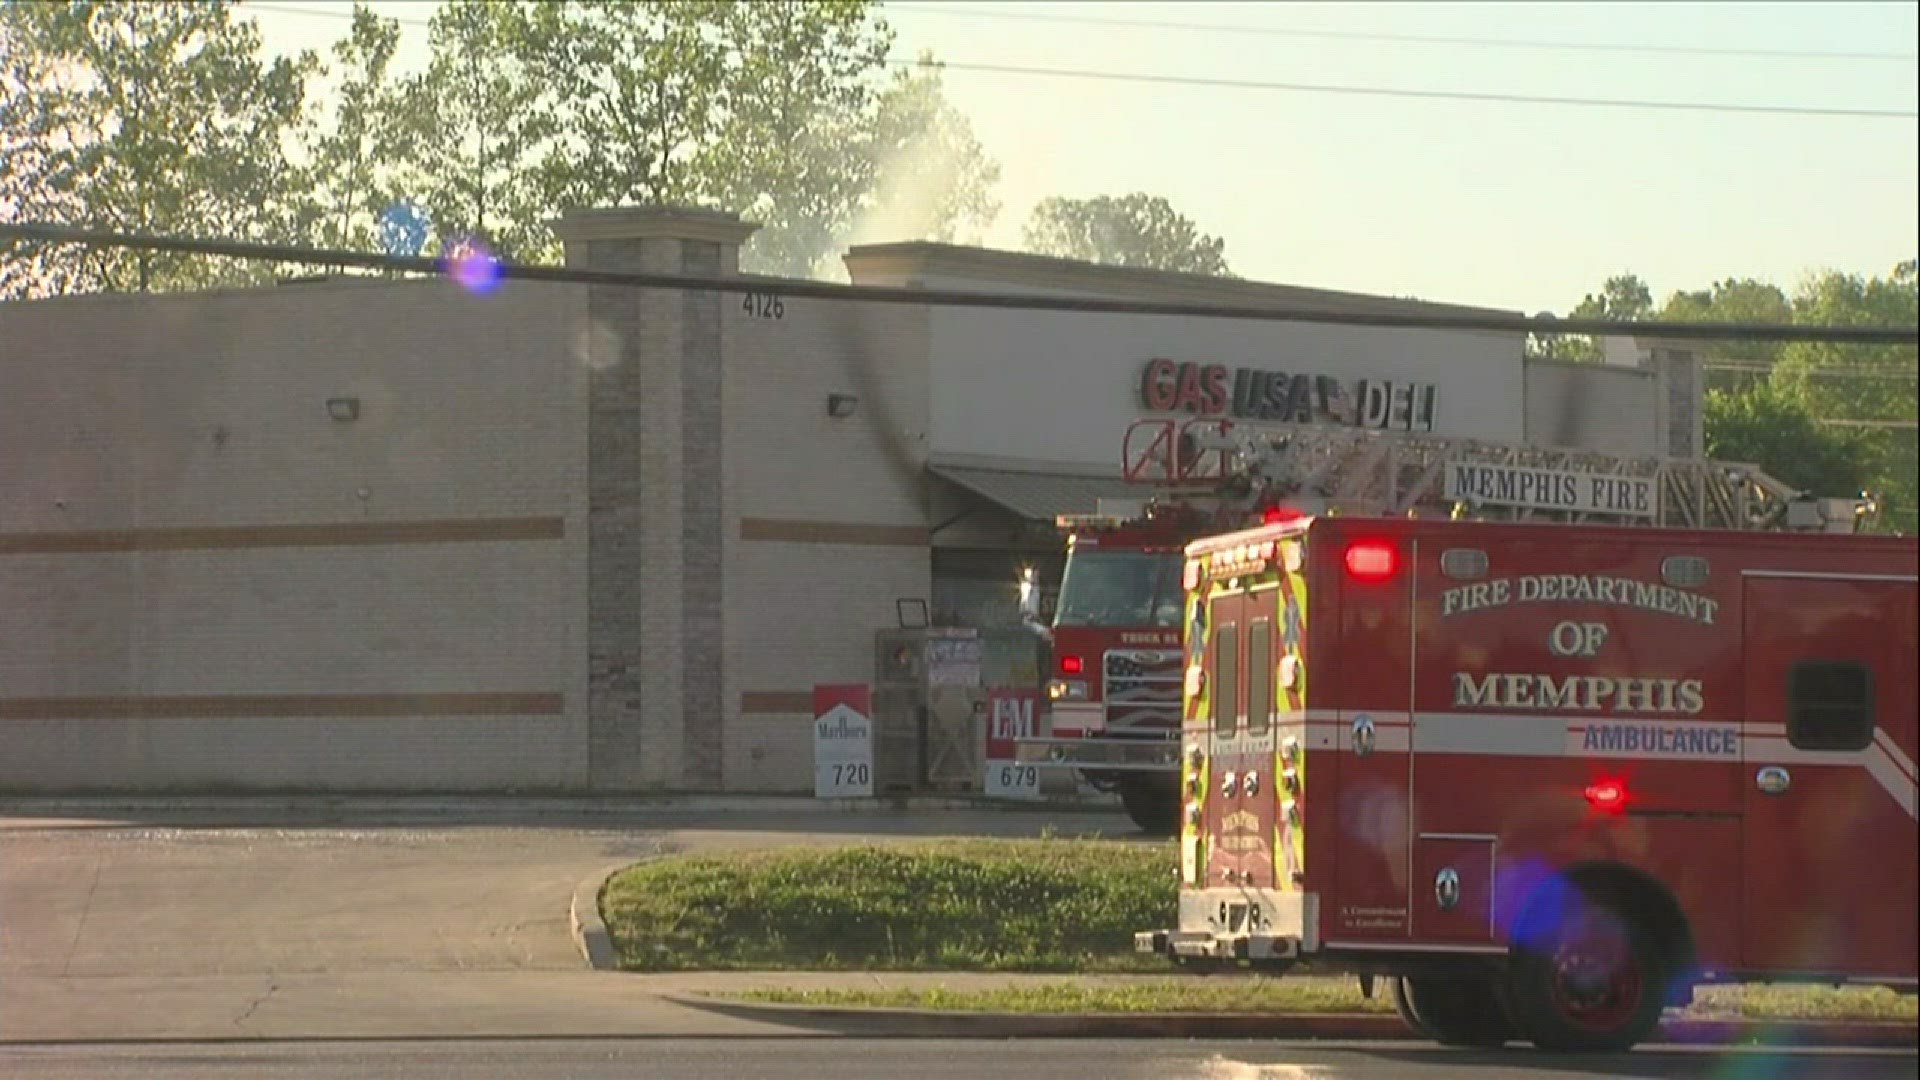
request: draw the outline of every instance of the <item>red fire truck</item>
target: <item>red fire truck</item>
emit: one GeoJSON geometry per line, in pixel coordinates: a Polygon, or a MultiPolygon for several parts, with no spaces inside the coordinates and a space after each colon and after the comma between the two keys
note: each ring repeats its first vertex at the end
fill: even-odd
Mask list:
{"type": "MultiPolygon", "coordinates": [[[[1515,512],[1554,520],[1668,522],[1698,527],[1852,529],[1859,504],[1847,500],[1805,501],[1750,466],[1297,425],[1267,425],[1255,432],[1234,429],[1229,421],[1205,419],[1137,421],[1126,430],[1122,457],[1125,478],[1151,494],[1127,509],[1059,518],[1069,554],[1048,636],[1052,654],[1045,687],[1050,713],[1050,733],[1017,741],[1022,763],[1074,770],[1096,789],[1117,793],[1134,823],[1153,835],[1177,830],[1180,804],[1177,771],[1181,670],[1181,551],[1186,543],[1213,534],[1325,511],[1371,514],[1425,510],[1443,515],[1463,506],[1481,515],[1515,512]],[[1553,510],[1547,483],[1588,482],[1568,510],[1553,510]]],[[[1023,582],[1023,605],[1039,630],[1035,582],[1023,582]]]]}
{"type": "Polygon", "coordinates": [[[1698,983],[1765,979],[1916,987],[1917,853],[1916,542],[1911,538],[1323,516],[1208,538],[1187,547],[1178,926],[1140,933],[1135,945],[1191,967],[1336,970],[1388,978],[1402,1017],[1446,1044],[1493,1045],[1517,1039],[1552,1049],[1624,1049],[1650,1034],[1664,1006],[1685,1003],[1698,983]]]}
{"type": "MultiPolygon", "coordinates": [[[[1200,460],[1214,453],[1201,440],[1229,430],[1224,421],[1197,420],[1178,426],[1168,421],[1142,421],[1129,428],[1126,443],[1127,479],[1154,488],[1150,497],[1093,514],[1060,516],[1056,523],[1066,537],[1067,557],[1048,637],[1052,654],[1045,688],[1050,720],[1048,735],[1018,741],[1022,760],[1055,767],[1072,767],[1095,789],[1117,794],[1131,819],[1146,833],[1168,836],[1178,828],[1179,800],[1176,765],[1183,663],[1180,637],[1184,595],[1180,580],[1183,547],[1199,537],[1256,523],[1273,504],[1261,491],[1225,482],[1219,472],[1203,473],[1200,460]],[[1177,474],[1185,483],[1160,482],[1177,474]]],[[[1030,619],[1038,616],[1035,583],[1023,582],[1022,597],[1030,619]]]]}

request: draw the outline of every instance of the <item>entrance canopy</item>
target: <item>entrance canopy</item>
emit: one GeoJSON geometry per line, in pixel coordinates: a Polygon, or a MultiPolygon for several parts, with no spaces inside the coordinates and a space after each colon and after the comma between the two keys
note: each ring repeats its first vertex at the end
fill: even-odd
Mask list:
{"type": "Polygon", "coordinates": [[[1023,519],[1051,524],[1059,514],[1095,514],[1101,499],[1139,502],[1151,493],[1140,484],[1131,484],[1117,476],[1078,475],[1064,472],[1034,471],[930,463],[929,472],[997,505],[1023,519]]]}

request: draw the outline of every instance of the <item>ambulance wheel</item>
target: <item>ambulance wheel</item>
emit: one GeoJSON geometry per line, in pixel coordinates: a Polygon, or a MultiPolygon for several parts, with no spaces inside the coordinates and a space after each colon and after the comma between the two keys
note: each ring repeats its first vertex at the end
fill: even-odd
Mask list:
{"type": "Polygon", "coordinates": [[[1663,969],[1653,937],[1605,900],[1568,889],[1566,911],[1557,918],[1530,920],[1516,937],[1509,968],[1509,1000],[1519,1030],[1539,1048],[1552,1051],[1625,1051],[1650,1036],[1659,1022],[1665,1002],[1663,969]]]}
{"type": "Polygon", "coordinates": [[[1394,999],[1396,1010],[1415,1032],[1447,1046],[1490,1048],[1500,1047],[1519,1036],[1491,978],[1402,978],[1394,979],[1394,999]]]}
{"type": "Polygon", "coordinates": [[[1399,977],[1390,980],[1392,989],[1392,998],[1396,1013],[1409,1029],[1422,1038],[1437,1041],[1437,1035],[1419,1014],[1415,1011],[1407,987],[1407,979],[1399,977]]]}
{"type": "Polygon", "coordinates": [[[1179,802],[1177,786],[1172,782],[1160,783],[1156,777],[1149,779],[1128,779],[1119,784],[1118,791],[1124,808],[1129,817],[1144,833],[1154,836],[1171,836],[1179,830],[1179,802]]]}

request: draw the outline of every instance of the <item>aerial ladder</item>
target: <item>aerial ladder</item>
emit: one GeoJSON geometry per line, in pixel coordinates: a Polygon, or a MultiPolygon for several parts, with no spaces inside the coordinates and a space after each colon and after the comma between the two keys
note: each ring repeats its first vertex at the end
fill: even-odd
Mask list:
{"type": "Polygon", "coordinates": [[[1230,420],[1144,420],[1129,426],[1124,445],[1125,475],[1128,481],[1158,487],[1161,498],[1224,500],[1248,509],[1283,504],[1307,515],[1442,516],[1471,519],[1650,526],[1689,529],[1857,532],[1875,520],[1879,508],[1874,497],[1819,498],[1772,478],[1756,465],[1601,450],[1563,448],[1324,425],[1264,424],[1257,429],[1237,429],[1230,420]]]}

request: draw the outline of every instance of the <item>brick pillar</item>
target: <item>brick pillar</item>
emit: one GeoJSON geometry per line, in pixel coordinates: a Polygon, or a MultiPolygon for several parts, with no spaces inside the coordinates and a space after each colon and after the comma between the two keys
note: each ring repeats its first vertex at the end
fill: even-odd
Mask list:
{"type": "MultiPolygon", "coordinates": [[[[589,333],[605,355],[595,355],[589,394],[589,785],[600,791],[713,790],[722,782],[722,403],[721,294],[594,285],[588,288],[589,333]]],[[[667,206],[570,211],[554,224],[570,266],[601,270],[715,276],[737,274],[739,245],[757,228],[729,214],[667,206]]]]}

